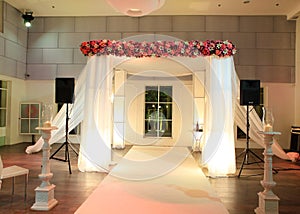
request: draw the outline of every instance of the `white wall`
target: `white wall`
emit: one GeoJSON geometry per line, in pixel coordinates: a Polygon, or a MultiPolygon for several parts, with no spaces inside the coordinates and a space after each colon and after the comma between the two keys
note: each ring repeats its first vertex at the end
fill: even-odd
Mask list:
{"type": "Polygon", "coordinates": [[[290,145],[290,132],[291,126],[297,124],[294,124],[295,107],[295,84],[291,84],[269,83],[264,83],[263,86],[267,88],[267,99],[269,108],[272,108],[273,113],[274,117],[274,130],[281,132],[281,136],[279,138],[279,144],[285,149],[289,149],[290,145]]]}
{"type": "Polygon", "coordinates": [[[24,140],[24,136],[19,135],[19,114],[20,102],[21,102],[25,99],[26,95],[26,84],[24,80],[19,79],[11,77],[0,75],[0,79],[6,81],[8,81],[10,86],[9,89],[8,105],[12,107],[7,112],[8,116],[7,120],[6,141],[6,145],[14,144],[25,141],[24,140]]]}
{"type": "MultiPolygon", "coordinates": [[[[53,106],[53,115],[54,117],[57,111],[57,105],[55,102],[55,81],[53,80],[41,80],[37,81],[33,80],[27,80],[26,83],[26,98],[22,101],[31,102],[37,102],[41,103],[41,107],[43,107],[43,104],[52,104],[53,106]]],[[[36,141],[39,137],[39,135],[36,135],[36,141]]]]}
{"type": "Polygon", "coordinates": [[[193,140],[193,107],[192,86],[191,82],[184,84],[182,82],[174,81],[165,81],[157,79],[153,81],[137,80],[127,80],[125,88],[125,110],[126,124],[125,139],[127,143],[134,143],[142,145],[149,145],[180,146],[192,146],[193,140]],[[160,139],[150,138],[144,138],[144,96],[145,98],[144,90],[146,85],[168,85],[173,86],[173,111],[172,138],[164,138],[160,139]]]}
{"type": "Polygon", "coordinates": [[[32,101],[44,103],[55,104],[55,97],[54,99],[55,91],[55,81],[53,80],[41,80],[37,81],[31,80],[27,80],[26,83],[26,101],[32,101]]]}
{"type": "Polygon", "coordinates": [[[56,106],[54,102],[54,81],[27,81],[11,77],[0,75],[0,79],[6,81],[10,82],[9,94],[10,92],[9,101],[10,109],[8,109],[7,134],[6,145],[10,145],[23,142],[32,142],[32,135],[20,135],[19,132],[20,102],[40,102],[41,104],[46,103],[52,103],[54,106],[54,111],[56,111],[56,106]]]}

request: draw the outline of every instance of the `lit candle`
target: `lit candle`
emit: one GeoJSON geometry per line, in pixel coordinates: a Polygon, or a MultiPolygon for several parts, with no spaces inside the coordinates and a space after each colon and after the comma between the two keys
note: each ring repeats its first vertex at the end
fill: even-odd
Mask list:
{"type": "Polygon", "coordinates": [[[273,131],[272,126],[273,125],[267,124],[264,126],[264,132],[272,132],[273,131]]]}

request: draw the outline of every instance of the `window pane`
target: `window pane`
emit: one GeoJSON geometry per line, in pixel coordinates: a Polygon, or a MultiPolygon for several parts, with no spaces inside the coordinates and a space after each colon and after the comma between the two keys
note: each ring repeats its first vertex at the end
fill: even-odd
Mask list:
{"type": "Polygon", "coordinates": [[[0,90],[0,107],[2,108],[6,108],[7,93],[7,91],[5,90],[0,90]]]}
{"type": "Polygon", "coordinates": [[[157,137],[157,120],[153,120],[149,119],[150,120],[145,120],[145,136],[148,137],[157,137]]]}
{"type": "Polygon", "coordinates": [[[4,88],[7,89],[7,81],[4,81],[0,80],[0,88],[4,88]]]}
{"type": "Polygon", "coordinates": [[[39,104],[31,104],[30,107],[30,117],[33,118],[38,118],[39,116],[39,104]]]}
{"type": "Polygon", "coordinates": [[[31,119],[30,122],[30,133],[38,133],[38,130],[34,129],[39,126],[39,120],[37,119],[31,119]]]}
{"type": "Polygon", "coordinates": [[[6,110],[4,109],[0,109],[0,127],[5,127],[6,125],[6,110]]]}
{"type": "Polygon", "coordinates": [[[264,88],[260,88],[260,104],[263,105],[264,103],[264,88]]]}
{"type": "Polygon", "coordinates": [[[27,119],[21,119],[21,133],[29,133],[29,120],[27,119]]]}
{"type": "Polygon", "coordinates": [[[172,86],[160,86],[160,102],[172,102],[172,86]]]}
{"type": "Polygon", "coordinates": [[[145,102],[158,102],[158,87],[156,86],[146,86],[145,98],[145,102]]]}
{"type": "Polygon", "coordinates": [[[156,113],[158,106],[158,104],[152,103],[147,103],[145,106],[145,119],[156,119],[157,117],[157,113],[156,113]]]}
{"type": "Polygon", "coordinates": [[[145,97],[145,137],[172,137],[172,86],[146,86],[145,97]]]}
{"type": "Polygon", "coordinates": [[[29,118],[29,104],[21,104],[21,118],[29,118]]]}
{"type": "Polygon", "coordinates": [[[6,145],[5,144],[5,136],[1,136],[0,139],[0,146],[6,145]]]}
{"type": "Polygon", "coordinates": [[[160,111],[163,116],[164,119],[170,119],[171,121],[172,117],[172,104],[160,104],[160,111]]]}
{"type": "Polygon", "coordinates": [[[172,137],[172,121],[163,121],[161,122],[162,126],[162,130],[161,130],[159,135],[161,136],[159,137],[172,137]]]}

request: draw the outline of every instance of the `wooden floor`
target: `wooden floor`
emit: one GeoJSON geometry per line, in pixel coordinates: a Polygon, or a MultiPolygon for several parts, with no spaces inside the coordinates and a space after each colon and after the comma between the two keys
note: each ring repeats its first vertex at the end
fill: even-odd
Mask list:
{"type": "MultiPolygon", "coordinates": [[[[48,212],[43,212],[33,211],[29,208],[35,203],[35,189],[41,182],[38,177],[41,171],[41,153],[28,155],[24,152],[29,143],[24,143],[16,145],[0,147],[0,154],[2,158],[4,166],[17,165],[30,169],[29,178],[28,193],[26,201],[24,198],[24,178],[20,176],[16,178],[15,195],[11,196],[11,181],[8,179],[3,181],[0,193],[0,213],[6,214],[15,213],[19,214],[24,213],[51,213],[55,214],[62,213],[66,214],[70,213],[74,213],[77,209],[100,183],[106,175],[105,173],[83,173],[78,171],[77,164],[77,156],[70,150],[72,168],[72,174],[69,174],[68,163],[52,159],[50,160],[51,166],[51,171],[54,175],[50,182],[56,185],[55,192],[55,198],[58,202],[58,205],[48,212]]],[[[233,176],[229,178],[219,178],[209,179],[212,185],[231,214],[245,214],[254,213],[254,209],[258,206],[258,198],[257,193],[263,190],[260,184],[263,176],[262,163],[258,164],[248,164],[243,167],[240,178],[233,176]]],[[[279,172],[273,175],[274,179],[277,184],[273,192],[280,198],[279,206],[280,214],[295,214],[300,213],[300,163],[293,163],[279,159],[274,156],[273,163],[274,168],[279,172]]],[[[125,154],[128,150],[128,148],[124,150],[118,150],[114,152],[113,157],[116,158],[125,154]]],[[[239,172],[240,166],[243,157],[243,153],[237,161],[237,172],[239,172]]],[[[65,157],[63,148],[55,157],[65,157]]],[[[53,145],[52,151],[56,151],[59,145],[53,145]]],[[[261,155],[263,150],[255,150],[256,154],[261,155]]],[[[198,153],[193,156],[199,158],[198,153]]],[[[98,211],[101,213],[101,206],[98,211]]],[[[248,163],[252,163],[250,158],[248,163]]]]}

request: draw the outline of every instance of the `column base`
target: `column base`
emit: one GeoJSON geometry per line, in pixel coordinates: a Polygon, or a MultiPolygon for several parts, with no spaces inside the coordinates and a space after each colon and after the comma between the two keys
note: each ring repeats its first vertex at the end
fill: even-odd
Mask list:
{"type": "Polygon", "coordinates": [[[56,206],[58,202],[55,198],[54,200],[54,193],[55,185],[51,184],[50,186],[42,187],[37,187],[35,190],[36,193],[35,198],[35,202],[31,208],[31,210],[34,210],[47,211],[51,209],[55,206],[56,206]]]}
{"type": "Polygon", "coordinates": [[[254,210],[256,214],[278,214],[279,212],[279,208],[278,203],[280,199],[275,195],[267,195],[262,192],[260,192],[258,193],[259,199],[259,207],[258,207],[254,210]]]}

